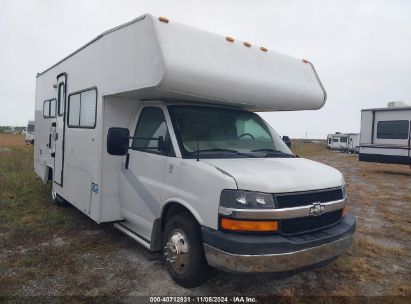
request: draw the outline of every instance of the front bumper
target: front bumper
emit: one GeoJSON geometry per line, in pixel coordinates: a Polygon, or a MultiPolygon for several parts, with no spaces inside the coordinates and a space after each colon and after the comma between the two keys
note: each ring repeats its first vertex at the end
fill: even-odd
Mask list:
{"type": "Polygon", "coordinates": [[[318,264],[339,256],[347,252],[352,242],[352,235],[355,230],[356,222],[353,214],[347,214],[339,224],[319,231],[297,236],[265,235],[244,235],[232,233],[227,233],[210,229],[205,227],[202,228],[205,255],[210,266],[230,272],[241,273],[276,272],[292,271],[305,268],[313,265],[318,264]]]}

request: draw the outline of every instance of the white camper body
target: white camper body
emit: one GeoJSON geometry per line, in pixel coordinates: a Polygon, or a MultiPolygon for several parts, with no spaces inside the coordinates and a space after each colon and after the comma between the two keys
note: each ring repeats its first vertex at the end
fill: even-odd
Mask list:
{"type": "Polygon", "coordinates": [[[336,134],[331,134],[327,135],[327,147],[332,150],[339,150],[352,153],[357,153],[359,149],[359,134],[353,133],[334,133],[336,134]]]}
{"type": "Polygon", "coordinates": [[[410,147],[411,133],[410,127],[411,115],[411,106],[394,107],[367,109],[361,110],[361,127],[360,150],[359,161],[387,163],[411,165],[410,147]]]}
{"type": "MultiPolygon", "coordinates": [[[[169,271],[175,280],[186,287],[197,284],[205,271],[197,271],[197,277],[186,275],[181,279],[187,245],[193,236],[202,233],[195,240],[202,239],[207,263],[216,267],[238,272],[291,270],[328,259],[343,253],[348,249],[355,226],[355,217],[341,213],[345,203],[343,176],[337,170],[315,162],[294,157],[275,132],[253,112],[259,111],[308,110],[321,109],[327,97],[312,63],[255,47],[247,47],[241,42],[148,15],[144,15],[124,25],[111,29],[37,76],[36,89],[36,137],[34,153],[35,171],[43,181],[52,180],[54,197],[71,203],[97,223],[115,221],[118,228],[151,250],[164,249],[169,271]],[[255,236],[238,239],[236,233],[222,233],[221,218],[286,219],[314,215],[325,216],[333,225],[334,231],[320,241],[283,246],[291,242],[278,235],[263,239],[276,255],[262,255],[253,244],[235,246],[235,242],[251,242],[255,236]],[[247,196],[259,193],[270,201],[273,193],[282,194],[326,192],[328,200],[319,204],[317,200],[293,210],[237,210],[226,206],[222,199],[224,191],[240,195],[240,190],[247,190],[247,196]],[[188,220],[178,218],[180,213],[188,214],[195,221],[194,232],[182,224],[177,233],[172,226],[188,220]],[[245,145],[235,151],[220,144],[245,145]],[[281,263],[282,259],[292,259],[293,263],[281,263]],[[234,131],[235,136],[222,142],[223,136],[232,136],[234,131]],[[205,130],[201,130],[212,121],[216,121],[205,130]],[[264,148],[268,140],[272,148],[264,148]],[[281,239],[282,246],[274,245],[281,239]]],[[[200,265],[200,256],[192,254],[190,262],[200,265]]],[[[258,195],[257,200],[262,205],[265,200],[258,195]]],[[[318,223],[310,218],[310,226],[318,223]]]]}
{"type": "Polygon", "coordinates": [[[327,146],[332,150],[343,150],[347,149],[348,145],[348,134],[337,133],[335,134],[329,134],[327,137],[327,146]]]}
{"type": "Polygon", "coordinates": [[[353,153],[359,153],[360,141],[360,134],[356,133],[351,133],[348,135],[347,150],[348,152],[353,153]]]}
{"type": "Polygon", "coordinates": [[[35,121],[31,120],[29,120],[26,129],[25,136],[25,140],[26,144],[34,144],[34,140],[35,138],[34,133],[35,135],[35,121]]]}

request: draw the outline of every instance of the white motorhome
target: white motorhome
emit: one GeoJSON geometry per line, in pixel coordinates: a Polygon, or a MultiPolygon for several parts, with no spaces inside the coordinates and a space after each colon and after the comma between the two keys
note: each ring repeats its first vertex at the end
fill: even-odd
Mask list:
{"type": "Polygon", "coordinates": [[[332,150],[343,150],[347,148],[348,146],[348,134],[336,133],[334,134],[329,134],[327,137],[327,146],[332,150]]]}
{"type": "Polygon", "coordinates": [[[359,134],[355,133],[338,133],[338,132],[334,134],[328,134],[327,137],[327,147],[332,150],[339,150],[352,153],[357,153],[359,150],[359,134]]]}
{"type": "Polygon", "coordinates": [[[209,266],[232,272],[273,272],[294,270],[324,263],[346,252],[350,246],[355,227],[355,217],[347,211],[343,175],[334,168],[295,156],[271,127],[257,115],[255,111],[300,110],[314,110],[322,107],[326,99],[326,93],[310,61],[289,57],[255,45],[182,25],[164,18],[145,15],[132,21],[107,31],[37,76],[36,89],[36,137],[34,155],[36,172],[44,182],[52,181],[52,195],[55,202],[69,202],[97,223],[114,222],[116,227],[151,251],[162,250],[166,266],[174,281],[186,287],[198,286],[207,279],[209,266]]]}
{"type": "Polygon", "coordinates": [[[35,121],[31,120],[29,120],[26,128],[25,137],[25,143],[28,144],[34,144],[34,140],[35,136],[34,137],[35,131],[35,121]]]}
{"type": "Polygon", "coordinates": [[[389,107],[383,108],[365,109],[361,111],[361,125],[360,148],[359,161],[399,164],[411,165],[411,149],[410,145],[411,137],[411,106],[406,106],[402,103],[397,107],[398,102],[389,103],[389,107]]]}

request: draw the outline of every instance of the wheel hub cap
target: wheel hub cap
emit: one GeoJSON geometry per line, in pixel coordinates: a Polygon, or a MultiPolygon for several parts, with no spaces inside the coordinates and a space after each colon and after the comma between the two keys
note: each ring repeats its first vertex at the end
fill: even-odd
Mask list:
{"type": "Polygon", "coordinates": [[[188,244],[187,239],[181,231],[175,230],[171,232],[167,242],[164,248],[164,252],[166,259],[174,269],[176,271],[179,273],[184,273],[188,267],[189,259],[189,248],[188,244]]]}

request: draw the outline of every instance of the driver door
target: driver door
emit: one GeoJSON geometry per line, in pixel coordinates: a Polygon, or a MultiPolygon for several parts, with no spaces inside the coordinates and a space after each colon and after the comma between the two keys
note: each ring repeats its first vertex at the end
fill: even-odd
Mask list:
{"type": "Polygon", "coordinates": [[[122,170],[120,180],[120,199],[122,216],[130,222],[137,233],[147,240],[151,240],[151,234],[153,223],[159,212],[164,178],[168,154],[174,153],[172,148],[167,152],[158,150],[158,140],[154,139],[162,136],[165,142],[169,142],[171,147],[170,138],[167,125],[164,114],[163,109],[157,106],[147,106],[142,108],[139,113],[137,122],[134,129],[131,130],[132,136],[140,139],[131,139],[131,146],[125,160],[125,164],[122,170]]]}

